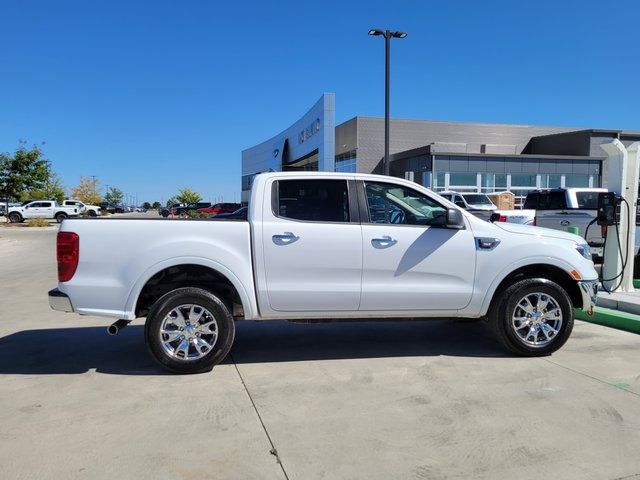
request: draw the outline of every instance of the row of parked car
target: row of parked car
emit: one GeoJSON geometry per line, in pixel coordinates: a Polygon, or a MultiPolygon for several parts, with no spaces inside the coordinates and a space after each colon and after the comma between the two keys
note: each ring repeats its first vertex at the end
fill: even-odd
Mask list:
{"type": "Polygon", "coordinates": [[[181,217],[190,216],[190,213],[194,213],[198,216],[214,217],[219,218],[246,218],[246,214],[247,208],[238,203],[219,203],[213,204],[210,202],[196,202],[191,204],[176,203],[169,207],[164,207],[158,210],[159,215],[166,217],[181,217]]]}
{"type": "Polygon", "coordinates": [[[124,213],[137,211],[142,212],[147,210],[138,207],[115,205],[111,205],[107,203],[102,203],[99,205],[89,205],[77,200],[67,199],[60,204],[54,200],[43,200],[29,201],[21,203],[9,203],[9,208],[7,213],[6,208],[6,201],[0,205],[0,215],[7,215],[9,219],[13,223],[20,223],[27,219],[34,218],[54,219],[60,223],[66,218],[84,215],[92,217],[96,217],[101,215],[103,211],[110,213],[124,213]]]}

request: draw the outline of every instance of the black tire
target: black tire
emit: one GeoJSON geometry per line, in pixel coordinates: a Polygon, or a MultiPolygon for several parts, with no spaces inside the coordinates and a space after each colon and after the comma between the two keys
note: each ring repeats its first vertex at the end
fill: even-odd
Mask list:
{"type": "Polygon", "coordinates": [[[97,212],[94,210],[89,210],[88,213],[89,216],[92,217],[97,217],[97,212]]]}
{"type": "Polygon", "coordinates": [[[165,210],[166,211],[162,211],[161,213],[162,217],[167,218],[169,216],[169,212],[165,210]]]}
{"type": "Polygon", "coordinates": [[[18,213],[17,212],[13,212],[11,213],[10,213],[8,218],[11,223],[20,223],[23,221],[23,217],[18,213]]]}
{"type": "Polygon", "coordinates": [[[514,353],[523,356],[544,356],[549,355],[563,346],[569,338],[574,325],[573,308],[571,301],[565,290],[557,284],[547,279],[541,278],[521,280],[507,288],[503,293],[496,292],[496,298],[491,307],[489,314],[489,321],[497,338],[505,348],[514,353]],[[519,302],[529,295],[539,293],[549,296],[557,303],[562,315],[562,322],[557,333],[547,340],[543,336],[543,331],[536,334],[535,340],[540,339],[547,342],[541,345],[533,345],[521,338],[516,331],[515,323],[512,319],[516,312],[522,313],[522,310],[516,310],[519,302]]]}
{"type": "MultiPolygon", "coordinates": [[[[170,372],[184,374],[200,373],[209,371],[226,357],[233,343],[235,334],[235,326],[233,318],[229,310],[223,301],[212,293],[201,288],[189,287],[183,287],[172,291],[166,294],[155,303],[148,314],[145,326],[145,342],[148,350],[156,362],[162,367],[170,372]],[[165,350],[160,332],[165,317],[178,307],[186,304],[193,304],[208,310],[216,321],[218,334],[213,347],[200,358],[191,360],[185,360],[172,355],[165,350]]],[[[191,351],[196,347],[189,346],[186,351],[191,351]]]]}
{"type": "Polygon", "coordinates": [[[63,220],[67,218],[67,216],[66,214],[61,212],[55,215],[55,219],[58,223],[62,223],[63,220]]]}

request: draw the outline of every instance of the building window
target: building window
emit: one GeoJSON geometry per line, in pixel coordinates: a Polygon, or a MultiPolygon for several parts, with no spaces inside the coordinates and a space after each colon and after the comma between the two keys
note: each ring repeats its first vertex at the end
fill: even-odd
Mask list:
{"type": "Polygon", "coordinates": [[[478,182],[476,173],[467,173],[451,172],[449,182],[451,188],[460,187],[476,187],[473,189],[477,189],[477,184],[478,182]]]}
{"type": "Polygon", "coordinates": [[[565,180],[565,188],[574,187],[589,187],[590,182],[589,175],[566,175],[565,180]]]}
{"type": "Polygon", "coordinates": [[[357,172],[357,165],[356,150],[351,150],[351,151],[335,156],[335,165],[334,170],[337,172],[346,172],[353,173],[357,172]]]}
{"type": "Polygon", "coordinates": [[[446,181],[446,174],[443,172],[436,172],[434,176],[433,177],[433,190],[436,191],[442,191],[446,189],[447,189],[446,181]]]}
{"type": "Polygon", "coordinates": [[[533,174],[511,174],[511,184],[512,188],[523,187],[537,187],[537,175],[533,174]]]}

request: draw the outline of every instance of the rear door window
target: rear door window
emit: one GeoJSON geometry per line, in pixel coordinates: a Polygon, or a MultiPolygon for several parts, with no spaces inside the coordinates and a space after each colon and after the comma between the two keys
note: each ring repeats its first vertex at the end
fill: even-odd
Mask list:
{"type": "Polygon", "coordinates": [[[540,197],[540,193],[531,193],[526,197],[525,202],[523,208],[526,209],[538,209],[538,205],[540,197]]]}
{"type": "Polygon", "coordinates": [[[577,206],[578,209],[589,210],[597,210],[598,204],[598,200],[599,192],[594,192],[585,191],[581,192],[576,192],[577,206]]]}
{"type": "Polygon", "coordinates": [[[548,209],[553,210],[563,209],[567,209],[566,196],[564,191],[559,192],[549,192],[548,197],[549,204],[548,205],[548,209]]]}
{"type": "Polygon", "coordinates": [[[350,222],[348,188],[346,180],[280,180],[273,185],[277,196],[274,200],[274,214],[279,217],[295,220],[319,222],[350,222]]]}

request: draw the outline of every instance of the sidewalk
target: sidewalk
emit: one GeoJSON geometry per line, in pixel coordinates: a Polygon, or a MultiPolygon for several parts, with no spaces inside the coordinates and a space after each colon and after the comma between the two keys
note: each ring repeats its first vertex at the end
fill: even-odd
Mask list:
{"type": "Polygon", "coordinates": [[[604,308],[620,311],[636,315],[640,315],[640,289],[636,289],[636,291],[627,293],[625,292],[621,292],[607,293],[601,290],[598,293],[597,306],[604,308]]]}

